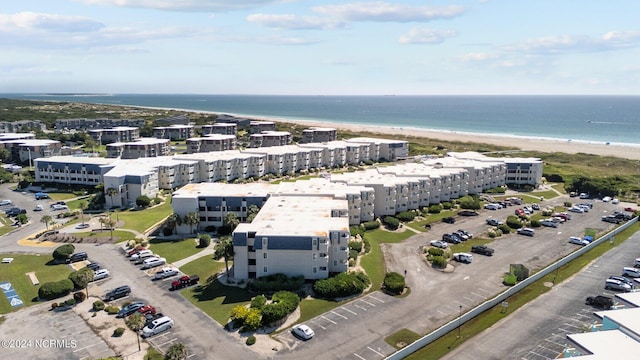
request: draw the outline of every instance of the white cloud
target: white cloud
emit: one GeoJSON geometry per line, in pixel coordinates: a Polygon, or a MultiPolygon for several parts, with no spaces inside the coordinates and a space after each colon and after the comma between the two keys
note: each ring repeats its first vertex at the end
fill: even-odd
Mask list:
{"type": "Polygon", "coordinates": [[[177,11],[211,11],[218,12],[239,10],[256,8],[273,3],[282,2],[282,0],[76,0],[88,4],[93,4],[113,6],[137,8],[146,8],[162,10],[177,11]]]}
{"type": "Polygon", "coordinates": [[[362,2],[333,5],[317,6],[312,8],[313,11],[346,20],[355,21],[394,22],[424,22],[442,19],[447,19],[456,17],[462,14],[467,10],[464,7],[455,5],[442,7],[416,6],[409,6],[378,1],[374,2],[362,2]]]}
{"type": "Polygon", "coordinates": [[[640,31],[610,31],[600,36],[592,37],[584,35],[564,35],[531,39],[515,44],[503,47],[502,50],[509,52],[514,52],[544,54],[548,54],[592,52],[609,51],[640,47],[640,31]]]}
{"type": "Polygon", "coordinates": [[[463,55],[458,58],[458,60],[463,62],[480,61],[485,61],[494,59],[498,56],[496,54],[484,53],[468,53],[464,55],[463,55]]]}
{"type": "Polygon", "coordinates": [[[446,39],[457,36],[457,32],[453,30],[442,30],[419,28],[412,28],[408,33],[400,37],[398,41],[403,44],[436,44],[444,42],[446,39]]]}
{"type": "Polygon", "coordinates": [[[270,36],[266,37],[261,37],[254,40],[252,39],[247,41],[257,42],[265,44],[278,45],[310,45],[318,43],[320,41],[294,37],[270,36]]]}
{"type": "Polygon", "coordinates": [[[13,14],[0,14],[0,32],[17,32],[21,33],[25,32],[66,32],[70,33],[79,32],[91,32],[99,30],[105,26],[100,22],[86,17],[70,16],[66,16],[54,14],[27,12],[22,12],[13,14]]]}
{"type": "Polygon", "coordinates": [[[306,16],[298,16],[290,14],[273,15],[267,14],[252,14],[247,17],[248,21],[267,27],[294,30],[321,29],[333,29],[345,27],[345,22],[336,19],[306,16]]]}

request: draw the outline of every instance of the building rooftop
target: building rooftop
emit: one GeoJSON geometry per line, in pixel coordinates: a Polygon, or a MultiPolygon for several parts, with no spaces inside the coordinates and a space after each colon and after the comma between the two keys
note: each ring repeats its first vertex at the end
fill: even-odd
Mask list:
{"type": "Polygon", "coordinates": [[[37,163],[39,161],[67,163],[82,164],[109,165],[115,163],[121,160],[114,158],[92,157],[80,156],[50,156],[52,157],[34,159],[37,163]]]}
{"type": "Polygon", "coordinates": [[[637,359],[640,352],[640,343],[629,336],[618,330],[601,331],[590,332],[567,335],[568,338],[585,350],[591,353],[590,355],[579,356],[575,359],[586,360],[609,360],[613,359],[620,360],[627,360],[637,359]]]}
{"type": "Polygon", "coordinates": [[[253,182],[255,183],[238,184],[216,183],[196,183],[188,184],[173,193],[172,198],[191,198],[195,196],[219,196],[242,197],[266,197],[277,189],[277,185],[273,185],[266,182],[253,182]]]}

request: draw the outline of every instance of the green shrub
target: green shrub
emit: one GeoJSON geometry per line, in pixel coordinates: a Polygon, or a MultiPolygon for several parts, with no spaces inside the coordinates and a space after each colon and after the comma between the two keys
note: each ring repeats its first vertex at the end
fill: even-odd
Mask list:
{"type": "Polygon", "coordinates": [[[568,201],[565,201],[563,204],[563,206],[568,208],[572,207],[572,203],[568,201]]]}
{"type": "Polygon", "coordinates": [[[68,277],[73,283],[76,289],[82,289],[86,288],[89,282],[93,280],[94,275],[94,271],[85,267],[77,271],[70,273],[68,277]]]}
{"type": "Polygon", "coordinates": [[[453,208],[454,206],[454,204],[450,202],[446,201],[448,202],[443,202],[442,204],[442,208],[446,210],[449,210],[453,208]]]}
{"type": "Polygon", "coordinates": [[[290,277],[281,273],[274,274],[257,278],[250,282],[249,286],[251,291],[262,292],[271,292],[283,290],[296,291],[300,289],[304,284],[304,275],[290,277]]]}
{"type": "Polygon", "coordinates": [[[326,298],[332,298],[349,296],[359,294],[369,285],[370,281],[368,277],[363,273],[360,272],[356,273],[350,272],[352,273],[341,273],[327,279],[318,280],[314,283],[313,288],[315,292],[319,297],[326,298]]]}
{"type": "Polygon", "coordinates": [[[74,285],[72,281],[68,279],[64,279],[56,282],[49,282],[42,284],[38,291],[38,296],[40,299],[49,300],[57,298],[68,295],[73,289],[74,285]]]}
{"type": "Polygon", "coordinates": [[[386,291],[392,294],[400,294],[404,291],[405,285],[405,278],[397,272],[391,272],[386,274],[384,279],[383,286],[386,291]]]}
{"type": "Polygon", "coordinates": [[[151,200],[148,196],[144,195],[141,195],[136,198],[136,205],[139,207],[147,207],[151,204],[151,200]]]}
{"type": "Polygon", "coordinates": [[[371,249],[371,245],[367,238],[365,238],[367,237],[363,238],[364,248],[364,252],[365,254],[369,253],[371,249]]]}
{"type": "Polygon", "coordinates": [[[119,308],[118,306],[110,305],[108,306],[107,306],[103,309],[110,315],[114,315],[118,313],[120,309],[119,308]]]}
{"type": "Polygon", "coordinates": [[[397,218],[390,216],[385,216],[382,221],[383,223],[387,228],[391,230],[395,230],[399,228],[400,222],[397,218]]]}
{"type": "Polygon", "coordinates": [[[360,235],[361,238],[364,234],[364,233],[363,229],[358,226],[351,226],[349,229],[351,236],[355,236],[360,235]]]}
{"type": "Polygon", "coordinates": [[[244,320],[244,323],[242,327],[241,331],[249,331],[254,330],[260,327],[262,323],[262,311],[258,309],[251,308],[248,313],[244,320]]]}
{"type": "Polygon", "coordinates": [[[515,285],[517,281],[517,276],[511,273],[505,273],[503,276],[503,281],[504,285],[511,286],[515,285]]]}
{"type": "Polygon", "coordinates": [[[199,237],[199,242],[198,247],[201,248],[205,248],[209,246],[211,242],[211,236],[208,234],[204,234],[199,237]]]}
{"type": "Polygon", "coordinates": [[[432,256],[431,261],[434,267],[441,268],[445,268],[447,265],[447,261],[445,257],[441,256],[432,256]]]}
{"type": "Polygon", "coordinates": [[[51,305],[51,309],[55,309],[59,306],[57,302],[53,302],[51,305]]]}
{"type": "Polygon", "coordinates": [[[429,250],[427,250],[427,253],[429,253],[429,255],[439,256],[443,256],[444,254],[444,250],[437,248],[429,248],[429,250]]]}
{"type": "Polygon", "coordinates": [[[428,212],[433,214],[437,214],[441,212],[443,208],[442,207],[441,205],[437,204],[433,204],[428,207],[428,212]]]}
{"type": "Polygon", "coordinates": [[[510,273],[511,273],[516,276],[517,280],[517,281],[521,281],[525,279],[529,276],[529,271],[527,267],[522,264],[510,264],[510,273]]]}
{"type": "Polygon", "coordinates": [[[76,300],[74,298],[70,298],[65,301],[65,305],[70,306],[72,306],[76,304],[76,300]]]}
{"type": "Polygon", "coordinates": [[[253,335],[252,335],[248,337],[245,343],[249,346],[254,345],[256,342],[256,337],[253,335]]]}
{"type": "Polygon", "coordinates": [[[82,302],[86,299],[86,295],[85,292],[79,291],[80,292],[75,292],[73,295],[74,300],[78,303],[82,302]]]}
{"type": "Polygon", "coordinates": [[[349,249],[352,250],[357,251],[355,252],[359,253],[362,251],[363,243],[359,241],[350,241],[349,244],[349,249]]]}
{"type": "Polygon", "coordinates": [[[70,255],[74,253],[75,249],[75,246],[71,244],[65,244],[58,247],[53,251],[52,255],[54,259],[59,260],[66,260],[70,255]]]}
{"type": "Polygon", "coordinates": [[[105,303],[99,299],[92,304],[92,307],[93,311],[100,311],[105,309],[105,303]]]}
{"type": "Polygon", "coordinates": [[[499,225],[498,228],[502,233],[503,234],[509,234],[511,232],[511,228],[506,224],[501,224],[503,225],[499,225]]]}
{"type": "Polygon", "coordinates": [[[119,327],[114,330],[113,335],[115,337],[121,337],[125,331],[125,328],[121,327],[119,327]]]}
{"type": "Polygon", "coordinates": [[[267,325],[284,318],[285,317],[296,309],[300,300],[299,296],[295,293],[287,291],[278,291],[272,297],[272,302],[265,305],[262,309],[262,324],[267,325]]]}
{"type": "Polygon", "coordinates": [[[414,220],[416,215],[414,211],[404,211],[406,212],[401,212],[396,215],[396,218],[400,221],[405,222],[409,222],[414,220]]]}
{"type": "Polygon", "coordinates": [[[380,227],[380,223],[379,223],[376,221],[367,221],[369,222],[365,222],[362,224],[365,230],[367,230],[367,231],[376,229],[380,227]]]}
{"type": "Polygon", "coordinates": [[[522,227],[522,223],[521,219],[514,215],[509,215],[506,220],[506,224],[509,228],[514,229],[518,229],[522,227]]]}
{"type": "Polygon", "coordinates": [[[349,250],[349,254],[348,258],[351,259],[355,259],[353,260],[357,259],[359,252],[355,250],[349,250]]]}
{"type": "Polygon", "coordinates": [[[535,220],[535,219],[530,221],[530,226],[533,227],[541,227],[540,220],[535,220]]]}
{"type": "Polygon", "coordinates": [[[267,301],[267,298],[263,295],[258,295],[252,299],[250,307],[253,308],[259,309],[259,310],[263,308],[267,301]]]}

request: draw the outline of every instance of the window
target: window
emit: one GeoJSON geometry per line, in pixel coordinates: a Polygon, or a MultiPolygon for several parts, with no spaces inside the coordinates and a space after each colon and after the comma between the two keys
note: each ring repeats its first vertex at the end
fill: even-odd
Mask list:
{"type": "Polygon", "coordinates": [[[315,260],[316,260],[317,256],[317,254],[315,253],[312,254],[312,259],[315,260]]]}
{"type": "Polygon", "coordinates": [[[318,240],[319,239],[315,238],[312,240],[312,244],[314,247],[317,246],[317,242],[318,240]]]}
{"type": "Polygon", "coordinates": [[[267,268],[265,265],[263,268],[263,272],[266,273],[267,273],[267,268]]]}
{"type": "Polygon", "coordinates": [[[266,259],[267,259],[267,253],[263,253],[263,258],[266,259]]]}
{"type": "Polygon", "coordinates": [[[320,269],[320,271],[326,272],[327,271],[327,267],[325,266],[321,266],[320,269]]]}
{"type": "Polygon", "coordinates": [[[313,267],[313,273],[317,273],[317,267],[313,267]]]}

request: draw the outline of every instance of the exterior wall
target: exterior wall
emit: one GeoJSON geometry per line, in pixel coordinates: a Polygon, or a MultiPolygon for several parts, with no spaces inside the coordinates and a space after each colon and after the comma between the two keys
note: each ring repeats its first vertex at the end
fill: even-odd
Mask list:
{"type": "Polygon", "coordinates": [[[276,126],[275,122],[265,121],[251,121],[249,125],[250,129],[250,134],[259,134],[263,132],[270,131],[276,131],[276,126]]]}
{"type": "Polygon", "coordinates": [[[140,196],[145,195],[153,199],[158,194],[158,181],[157,174],[153,172],[145,175],[128,175],[112,176],[108,174],[104,175],[105,195],[105,208],[118,207],[126,207],[135,205],[136,199],[140,196]],[[106,195],[106,189],[113,188],[117,190],[118,194],[112,197],[106,195]]]}
{"type": "Polygon", "coordinates": [[[100,144],[107,144],[121,142],[129,142],[134,141],[140,137],[139,128],[133,127],[115,127],[117,128],[105,129],[98,129],[89,131],[89,135],[95,140],[100,142],[100,144]]]}
{"type": "Polygon", "coordinates": [[[68,163],[47,160],[47,158],[34,159],[35,173],[35,178],[36,182],[51,182],[63,184],[92,185],[94,186],[103,181],[103,175],[115,166],[113,165],[68,163]]]}
{"type": "Polygon", "coordinates": [[[204,125],[202,127],[202,134],[205,135],[213,134],[228,135],[237,135],[237,125],[229,123],[218,123],[220,124],[204,125]]]}
{"type": "Polygon", "coordinates": [[[288,145],[292,143],[292,137],[290,133],[280,132],[275,132],[271,133],[267,132],[263,132],[260,134],[254,134],[250,135],[250,147],[253,148],[265,147],[282,146],[288,145]]]}
{"type": "Polygon", "coordinates": [[[190,138],[194,136],[194,126],[190,125],[173,125],[166,127],[155,127],[153,130],[153,134],[155,138],[175,140],[181,140],[190,138]]]}
{"type": "Polygon", "coordinates": [[[61,152],[61,144],[57,141],[47,145],[20,145],[18,148],[19,158],[22,162],[38,158],[55,156],[59,156],[61,152]]]}
{"type": "Polygon", "coordinates": [[[187,149],[187,153],[212,152],[216,151],[235,150],[237,141],[235,136],[227,135],[219,135],[217,136],[208,136],[201,138],[191,138],[186,140],[187,149]]]}
{"type": "Polygon", "coordinates": [[[533,185],[535,186],[539,185],[542,175],[542,162],[516,162],[508,161],[506,165],[506,184],[527,185],[533,185]]]}
{"type": "Polygon", "coordinates": [[[311,128],[303,130],[303,134],[302,143],[317,143],[333,141],[337,140],[337,133],[336,129],[324,128],[311,128]]]}
{"type": "Polygon", "coordinates": [[[170,154],[170,143],[168,139],[163,140],[165,141],[160,140],[154,143],[139,142],[125,143],[124,148],[122,152],[121,158],[126,159],[135,159],[140,158],[151,157],[166,156],[170,154]]]}
{"type": "Polygon", "coordinates": [[[93,119],[80,118],[76,119],[56,119],[56,130],[58,131],[74,129],[78,130],[97,129],[113,127],[119,126],[140,127],[144,126],[145,122],[144,119],[108,119],[104,118],[98,119],[93,119]]]}
{"type": "Polygon", "coordinates": [[[46,131],[46,125],[39,120],[21,120],[19,121],[15,121],[11,122],[3,121],[0,122],[0,133],[14,133],[21,132],[26,130],[35,131],[37,130],[42,131],[46,131]]]}

